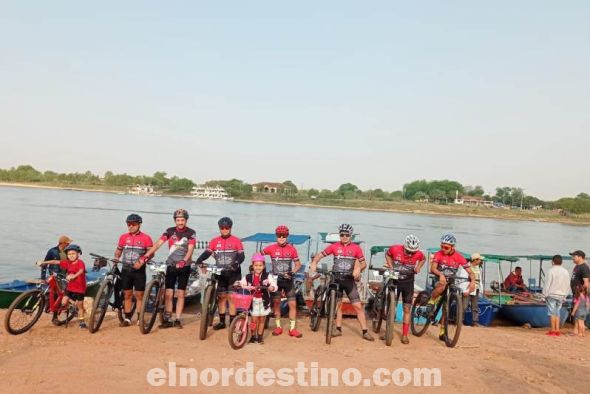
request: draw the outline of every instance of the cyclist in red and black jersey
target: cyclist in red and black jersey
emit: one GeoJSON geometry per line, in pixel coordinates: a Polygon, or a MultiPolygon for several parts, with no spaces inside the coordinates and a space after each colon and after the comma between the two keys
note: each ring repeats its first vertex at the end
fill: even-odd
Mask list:
{"type": "Polygon", "coordinates": [[[142,263],[149,260],[164,243],[168,242],[169,248],[169,254],[166,261],[167,265],[165,287],[165,314],[164,322],[159,326],[162,328],[174,327],[182,328],[181,318],[184,307],[185,293],[190,274],[190,263],[196,243],[196,234],[194,230],[186,226],[189,216],[188,212],[183,209],[178,209],[173,214],[174,221],[176,226],[167,229],[160,238],[154,245],[144,256],[139,258],[142,263]],[[173,309],[173,302],[175,285],[176,287],[176,318],[173,323],[171,320],[173,309]]]}
{"type": "Polygon", "coordinates": [[[123,263],[121,275],[124,298],[123,308],[125,317],[122,326],[130,326],[132,317],[131,313],[132,299],[133,293],[135,294],[137,311],[141,310],[142,301],[146,283],[146,276],[145,259],[141,259],[154,244],[150,236],[140,231],[142,220],[141,216],[134,214],[130,214],[126,219],[128,232],[120,236],[117,247],[114,253],[115,260],[119,260],[123,263]]]}
{"type": "Polygon", "coordinates": [[[420,240],[412,234],[405,237],[404,245],[394,245],[389,248],[385,255],[385,266],[393,269],[398,272],[397,289],[397,298],[401,295],[403,302],[403,321],[401,342],[404,344],[409,344],[409,329],[411,305],[413,300],[415,274],[419,273],[425,261],[425,256],[419,249],[420,240]]]}
{"type": "Polygon", "coordinates": [[[268,246],[262,250],[262,254],[270,256],[271,260],[271,274],[278,276],[278,289],[273,295],[275,322],[276,327],[272,334],[275,336],[281,335],[283,331],[281,324],[281,310],[280,306],[281,294],[284,293],[287,298],[289,310],[290,327],[289,328],[289,335],[300,339],[302,335],[296,328],[296,319],[297,309],[293,273],[297,272],[301,267],[301,263],[298,256],[297,250],[292,244],[288,243],[289,230],[287,226],[281,225],[274,230],[277,238],[277,243],[268,246]]]}
{"type": "MultiPolygon", "coordinates": [[[[447,277],[455,275],[461,265],[468,274],[470,282],[467,293],[472,293],[475,289],[475,276],[466,259],[455,249],[456,239],[453,234],[444,234],[441,239],[441,250],[436,253],[431,260],[430,272],[438,277],[438,281],[431,295],[429,302],[430,310],[434,309],[435,303],[446,287],[447,281],[447,277]]],[[[440,323],[439,339],[444,340],[445,329],[444,328],[445,316],[443,313],[440,323]]]]}
{"type": "MultiPolygon", "coordinates": [[[[366,262],[362,250],[357,244],[351,242],[353,231],[353,227],[348,224],[341,224],[339,228],[340,242],[332,244],[315,256],[310,265],[310,276],[313,276],[320,260],[330,254],[334,256],[333,270],[339,272],[347,272],[350,276],[346,278],[335,278],[342,289],[346,292],[347,296],[355,310],[362,329],[362,338],[369,341],[375,341],[367,329],[365,314],[360,299],[356,284],[356,281],[360,279],[361,272],[366,268],[366,262]]],[[[332,337],[337,337],[342,335],[342,317],[341,302],[337,308],[336,325],[332,332],[332,337]]]]}
{"type": "Polygon", "coordinates": [[[217,285],[219,316],[219,321],[213,328],[216,330],[222,329],[226,327],[225,319],[228,303],[229,305],[229,323],[231,324],[236,315],[236,309],[231,299],[232,287],[236,281],[241,281],[241,265],[245,258],[243,245],[240,239],[232,235],[231,232],[233,225],[233,221],[227,217],[223,217],[218,222],[220,236],[217,237],[210,241],[208,248],[199,256],[196,262],[200,264],[213,254],[217,267],[224,269],[218,279],[217,285]]]}

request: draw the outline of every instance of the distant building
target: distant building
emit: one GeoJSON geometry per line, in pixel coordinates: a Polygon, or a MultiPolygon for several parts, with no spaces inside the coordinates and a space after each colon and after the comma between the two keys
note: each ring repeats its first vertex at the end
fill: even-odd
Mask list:
{"type": "Polygon", "coordinates": [[[228,195],[224,188],[217,186],[212,187],[204,185],[197,185],[191,190],[191,195],[196,198],[209,199],[213,199],[232,200],[233,198],[228,195]]]}
{"type": "Polygon", "coordinates": [[[129,194],[142,195],[155,195],[157,194],[154,189],[152,185],[148,184],[149,185],[135,185],[128,188],[128,192],[129,194]]]}
{"type": "Polygon", "coordinates": [[[265,193],[277,193],[281,192],[285,189],[285,185],[281,183],[265,182],[259,182],[261,183],[252,184],[252,191],[254,192],[265,193]]]}
{"type": "Polygon", "coordinates": [[[485,200],[481,197],[477,196],[462,196],[460,197],[456,197],[454,201],[454,203],[460,205],[476,206],[493,207],[495,202],[491,201],[485,200]]]}

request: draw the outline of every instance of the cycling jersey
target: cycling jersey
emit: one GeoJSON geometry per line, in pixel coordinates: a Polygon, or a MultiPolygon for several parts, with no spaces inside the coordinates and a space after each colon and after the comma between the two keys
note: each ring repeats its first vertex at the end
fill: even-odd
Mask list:
{"type": "Polygon", "coordinates": [[[333,271],[336,271],[352,273],[354,269],[354,264],[357,259],[361,262],[365,260],[362,250],[358,245],[353,243],[345,244],[339,242],[330,245],[321,252],[324,257],[328,255],[334,255],[333,271]]]}
{"type": "MultiPolygon", "coordinates": [[[[150,236],[142,232],[139,232],[135,234],[125,233],[119,239],[117,249],[121,251],[120,261],[124,263],[123,270],[129,270],[133,267],[124,264],[134,264],[142,256],[147,252],[147,250],[153,246],[153,242],[150,236]]],[[[145,264],[139,269],[145,271],[145,264]]]]}
{"type": "Polygon", "coordinates": [[[238,255],[244,253],[243,245],[240,239],[232,235],[226,238],[219,236],[210,241],[207,251],[212,253],[216,262],[217,267],[230,270],[237,270],[239,266],[238,255]]]}
{"type": "Polygon", "coordinates": [[[69,281],[66,287],[66,290],[77,293],[85,294],[86,290],[86,274],[85,265],[82,260],[79,259],[74,262],[70,262],[69,260],[61,261],[59,265],[61,269],[65,270],[67,274],[77,274],[80,270],[84,270],[82,274],[74,279],[69,281]]]}
{"type": "Polygon", "coordinates": [[[387,250],[387,255],[391,257],[393,261],[393,267],[399,274],[398,281],[413,281],[414,279],[415,272],[414,270],[418,262],[425,260],[424,254],[420,251],[417,251],[413,254],[408,254],[403,245],[393,245],[387,250]]]}
{"type": "Polygon", "coordinates": [[[431,261],[437,264],[437,269],[446,277],[448,277],[456,274],[458,270],[461,266],[466,269],[470,268],[469,264],[465,258],[460,253],[455,251],[449,255],[445,254],[442,250],[436,253],[431,261]]]}
{"type": "Polygon", "coordinates": [[[185,259],[186,254],[188,250],[188,245],[196,245],[196,234],[194,230],[188,227],[179,230],[177,227],[171,227],[164,232],[160,238],[163,241],[168,241],[169,248],[169,255],[166,261],[167,265],[173,265],[185,259]]]}
{"type": "Polygon", "coordinates": [[[276,243],[266,247],[261,251],[265,255],[269,255],[271,259],[271,270],[273,275],[288,273],[293,272],[294,264],[299,261],[298,253],[295,247],[288,243],[281,245],[276,243]]]}

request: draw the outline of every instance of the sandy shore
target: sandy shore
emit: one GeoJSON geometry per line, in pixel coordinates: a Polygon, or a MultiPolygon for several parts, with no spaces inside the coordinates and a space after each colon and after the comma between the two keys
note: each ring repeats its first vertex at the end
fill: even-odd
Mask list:
{"type": "MultiPolygon", "coordinates": [[[[296,368],[298,362],[305,362],[308,367],[314,362],[320,367],[337,368],[341,372],[350,367],[358,368],[364,378],[371,377],[377,368],[397,369],[440,368],[442,378],[440,387],[371,387],[370,390],[387,391],[478,393],[482,392],[561,393],[587,392],[590,381],[590,339],[565,336],[557,338],[544,336],[544,330],[509,327],[479,328],[465,327],[457,348],[449,349],[435,337],[439,328],[433,327],[422,338],[410,337],[411,345],[401,345],[397,329],[393,345],[387,348],[381,340],[371,343],[361,340],[357,320],[347,319],[344,325],[344,336],[334,339],[331,345],[325,345],[322,332],[309,332],[307,319],[303,317],[299,327],[305,335],[299,340],[287,336],[273,337],[267,331],[265,345],[249,344],[241,350],[232,350],[228,344],[227,331],[211,332],[205,342],[197,339],[199,323],[197,314],[186,315],[184,329],[155,329],[150,335],[141,335],[136,326],[120,328],[116,316],[110,312],[98,334],[90,334],[73,324],[67,328],[51,326],[49,315],[44,315],[32,330],[20,336],[12,336],[3,331],[0,335],[0,375],[5,392],[17,393],[34,392],[67,393],[134,392],[194,392],[205,387],[152,387],[147,382],[147,372],[153,368],[161,368],[168,372],[169,362],[175,362],[177,367],[194,368],[200,371],[206,368],[243,368],[253,361],[255,372],[260,368],[296,368]]],[[[282,386],[238,388],[232,380],[230,388],[218,386],[206,389],[215,392],[285,392],[282,386]]],[[[340,383],[340,387],[316,388],[293,386],[288,388],[289,392],[352,392],[367,391],[365,387],[348,387],[340,383]]],[[[3,321],[5,311],[1,310],[0,317],[3,321]]]]}

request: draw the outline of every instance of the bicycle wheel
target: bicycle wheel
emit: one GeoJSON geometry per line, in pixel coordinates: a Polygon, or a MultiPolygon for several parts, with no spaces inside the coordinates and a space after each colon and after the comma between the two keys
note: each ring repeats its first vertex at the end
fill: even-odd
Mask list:
{"type": "MultiPolygon", "coordinates": [[[[123,302],[120,308],[117,309],[118,313],[118,318],[120,323],[123,323],[125,317],[124,314],[124,301],[123,302]]],[[[136,310],[136,300],[135,296],[132,296],[132,300],[131,309],[130,314],[131,312],[131,316],[133,316],[136,310]]],[[[122,297],[123,300],[125,299],[122,297]]]]}
{"type": "Polygon", "coordinates": [[[427,330],[431,322],[428,310],[430,309],[428,303],[430,295],[427,291],[421,291],[416,297],[413,303],[411,310],[411,330],[413,335],[419,337],[423,335],[427,330]]]}
{"type": "Polygon", "coordinates": [[[332,331],[336,314],[336,290],[332,288],[329,292],[327,301],[328,307],[327,316],[326,339],[326,344],[330,344],[332,336],[332,331]]]}
{"type": "Polygon", "coordinates": [[[46,300],[40,289],[34,289],[22,293],[11,303],[7,311],[4,321],[4,326],[7,332],[13,335],[19,335],[29,330],[39,319],[45,307],[46,300]]]}
{"type": "Polygon", "coordinates": [[[385,337],[385,342],[387,346],[391,346],[393,338],[394,330],[394,324],[396,315],[396,311],[397,303],[395,297],[395,291],[391,291],[388,293],[387,306],[386,324],[385,337]]]}
{"type": "Polygon", "coordinates": [[[210,318],[212,322],[212,317],[209,311],[212,309],[213,297],[213,285],[208,285],[205,290],[203,301],[201,308],[201,314],[199,335],[199,339],[202,340],[206,339],[207,333],[208,328],[210,323],[210,318]]]}
{"type": "Polygon", "coordinates": [[[247,316],[243,313],[236,316],[230,325],[228,333],[228,338],[230,346],[235,350],[242,348],[247,342],[249,334],[248,320],[247,316]]]}
{"type": "Polygon", "coordinates": [[[156,280],[152,280],[147,284],[145,291],[139,318],[139,326],[141,334],[148,334],[153,327],[157,317],[161,300],[160,293],[160,282],[156,280]]]}
{"type": "Polygon", "coordinates": [[[310,312],[310,327],[312,331],[317,332],[320,328],[323,310],[324,304],[323,306],[322,298],[324,290],[318,287],[318,291],[314,292],[314,297],[312,305],[310,312]]]}
{"type": "Polygon", "coordinates": [[[66,325],[77,315],[77,309],[75,305],[70,304],[66,307],[59,306],[58,310],[53,313],[52,323],[57,326],[66,325]]]}
{"type": "Polygon", "coordinates": [[[95,296],[92,309],[89,320],[89,329],[90,333],[94,333],[98,331],[103,321],[111,299],[113,292],[113,282],[107,279],[102,282],[96,295],[95,296]]]}
{"type": "Polygon", "coordinates": [[[449,347],[455,347],[458,341],[463,323],[462,297],[456,292],[450,292],[449,297],[444,309],[445,317],[445,344],[449,347]]]}
{"type": "Polygon", "coordinates": [[[382,325],[383,317],[383,308],[384,302],[383,297],[383,293],[378,293],[374,300],[374,305],[372,313],[372,328],[375,333],[379,333],[381,329],[382,325]]]}

